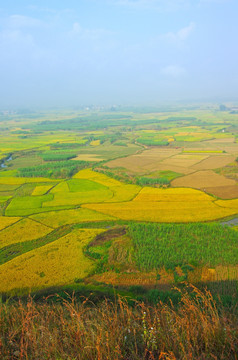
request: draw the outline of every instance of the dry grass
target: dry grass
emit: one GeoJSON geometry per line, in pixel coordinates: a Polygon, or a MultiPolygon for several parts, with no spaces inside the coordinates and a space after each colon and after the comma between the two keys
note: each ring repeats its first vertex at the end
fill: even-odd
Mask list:
{"type": "Polygon", "coordinates": [[[37,305],[29,296],[27,304],[20,302],[11,305],[5,304],[0,307],[0,351],[1,359],[38,360],[48,359],[53,360],[149,360],[203,360],[207,359],[226,360],[237,360],[237,320],[235,316],[228,314],[221,308],[219,313],[210,292],[202,293],[193,287],[193,298],[185,291],[182,295],[180,306],[176,310],[172,305],[168,306],[161,303],[154,307],[147,306],[143,303],[137,303],[134,308],[129,307],[126,301],[120,298],[114,302],[106,300],[99,305],[92,304],[86,299],[80,303],[76,301],[74,297],[68,300],[63,300],[61,304],[54,304],[50,305],[46,302],[37,305]]]}

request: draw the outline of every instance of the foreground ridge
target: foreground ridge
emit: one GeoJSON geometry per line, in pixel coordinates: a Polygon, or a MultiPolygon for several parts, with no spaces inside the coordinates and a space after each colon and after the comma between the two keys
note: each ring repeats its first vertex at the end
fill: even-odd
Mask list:
{"type": "Polygon", "coordinates": [[[21,300],[17,302],[2,304],[0,310],[0,349],[1,359],[78,359],[82,360],[109,359],[170,359],[237,359],[238,344],[237,339],[237,317],[230,311],[228,315],[222,306],[216,304],[210,292],[197,290],[194,286],[190,286],[181,292],[181,300],[177,308],[172,304],[166,305],[161,302],[154,306],[149,306],[142,302],[135,302],[132,306],[123,298],[118,298],[113,301],[107,299],[96,305],[87,298],[77,301],[74,295],[65,299],[58,297],[56,302],[52,302],[52,298],[48,297],[42,303],[37,303],[30,296],[25,303],[21,300]]]}

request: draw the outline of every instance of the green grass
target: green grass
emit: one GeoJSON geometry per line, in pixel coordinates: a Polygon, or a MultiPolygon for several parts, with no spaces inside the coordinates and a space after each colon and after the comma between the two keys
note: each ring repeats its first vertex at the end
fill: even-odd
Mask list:
{"type": "Polygon", "coordinates": [[[4,203],[5,202],[12,197],[10,196],[1,196],[0,194],[0,203],[4,203]]]}
{"type": "Polygon", "coordinates": [[[1,196],[1,192],[12,191],[16,190],[19,186],[19,185],[4,184],[0,184],[0,194],[1,196]]]}
{"type": "Polygon", "coordinates": [[[70,192],[79,192],[92,191],[99,190],[99,191],[109,189],[105,186],[100,184],[89,180],[83,179],[70,179],[72,180],[68,180],[67,182],[70,192]]]}
{"type": "Polygon", "coordinates": [[[6,216],[22,216],[27,215],[33,211],[37,209],[42,207],[42,203],[48,201],[53,200],[53,194],[46,194],[48,195],[36,196],[25,196],[13,198],[7,208],[5,212],[6,216]]]}

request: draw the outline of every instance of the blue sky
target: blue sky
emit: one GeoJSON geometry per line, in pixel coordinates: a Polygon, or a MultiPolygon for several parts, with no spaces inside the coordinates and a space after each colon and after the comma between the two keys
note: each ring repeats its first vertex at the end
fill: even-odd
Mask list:
{"type": "Polygon", "coordinates": [[[23,106],[65,106],[89,104],[127,104],[156,105],[164,102],[221,99],[227,100],[237,98],[238,90],[238,48],[237,44],[238,32],[238,0],[74,0],[62,1],[50,0],[30,1],[26,0],[16,1],[0,1],[0,74],[1,84],[0,107],[23,106]]]}

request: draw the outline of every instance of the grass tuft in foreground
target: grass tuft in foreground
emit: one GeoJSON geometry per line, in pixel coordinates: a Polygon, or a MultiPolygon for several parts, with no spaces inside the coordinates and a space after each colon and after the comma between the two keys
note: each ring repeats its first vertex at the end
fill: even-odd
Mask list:
{"type": "Polygon", "coordinates": [[[61,303],[54,303],[44,302],[37,305],[30,296],[25,304],[21,301],[11,304],[2,304],[0,308],[0,351],[1,359],[78,359],[82,360],[109,359],[117,360],[122,359],[155,359],[170,360],[181,359],[185,360],[192,359],[237,359],[237,318],[233,314],[227,315],[222,307],[218,309],[210,293],[206,291],[202,292],[195,288],[182,294],[181,301],[177,308],[160,303],[153,307],[147,306],[143,303],[137,303],[132,309],[125,300],[119,298],[113,302],[105,300],[97,306],[86,299],[79,304],[73,297],[68,300],[61,299],[61,303]]]}

